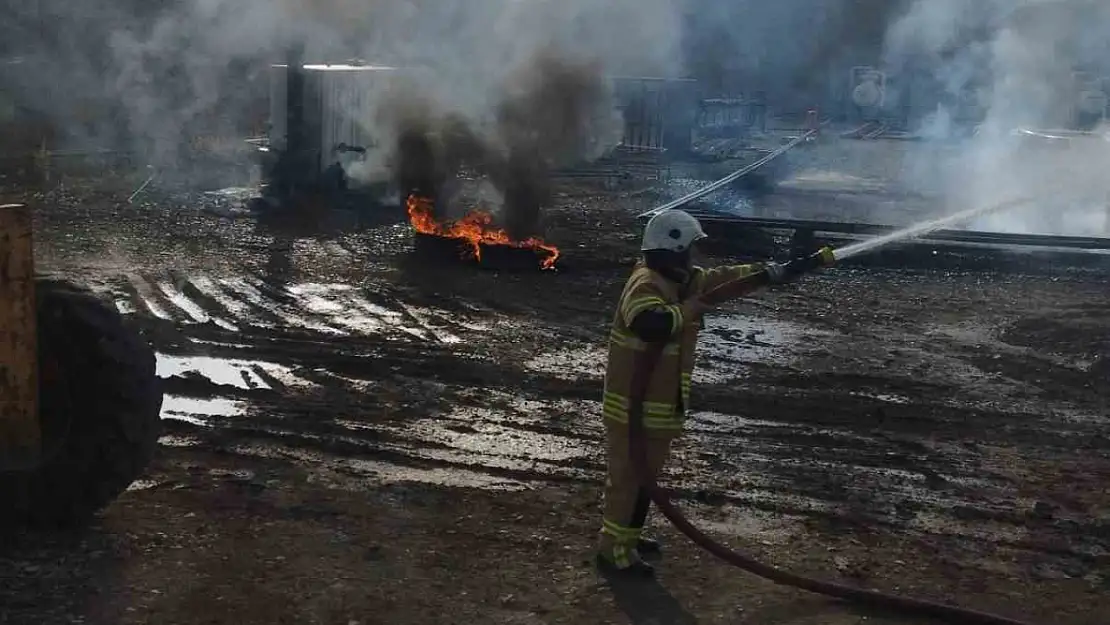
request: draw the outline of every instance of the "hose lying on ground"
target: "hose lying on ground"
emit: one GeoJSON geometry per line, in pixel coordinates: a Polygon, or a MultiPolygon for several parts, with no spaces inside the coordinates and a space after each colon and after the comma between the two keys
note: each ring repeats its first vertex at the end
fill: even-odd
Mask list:
{"type": "MultiPolygon", "coordinates": [[[[946,623],[957,623],[967,625],[1032,625],[1028,623],[991,614],[923,600],[889,594],[807,578],[767,565],[741,553],[734,551],[709,537],[690,522],[672,501],[666,490],[657,485],[654,479],[646,470],[646,448],[644,444],[643,405],[652,376],[665,344],[657,343],[639,355],[633,373],[629,412],[630,451],[632,463],[641,483],[664,516],[692,541],[717,557],[732,565],[776,583],[855,603],[912,615],[918,615],[946,619],[946,623]]],[[[750,291],[767,280],[761,272],[727,285],[730,298],[739,295],[748,284],[750,291]]]]}

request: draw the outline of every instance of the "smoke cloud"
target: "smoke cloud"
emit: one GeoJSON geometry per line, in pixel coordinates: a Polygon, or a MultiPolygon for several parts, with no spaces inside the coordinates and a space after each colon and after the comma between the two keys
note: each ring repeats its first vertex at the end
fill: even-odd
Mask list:
{"type": "Polygon", "coordinates": [[[381,148],[348,172],[361,179],[375,179],[397,145],[411,145],[416,128],[439,133],[436,176],[451,175],[460,165],[481,163],[505,197],[506,206],[525,206],[509,220],[518,233],[535,228],[537,208],[547,194],[540,183],[549,167],[598,154],[619,141],[619,123],[601,77],[616,74],[675,76],[683,74],[680,0],[114,0],[5,0],[1,37],[0,83],[22,106],[46,117],[58,131],[53,147],[106,147],[136,151],[145,162],[170,170],[204,166],[182,158],[197,136],[258,134],[266,123],[269,64],[285,62],[284,50],[293,43],[303,44],[306,62],[343,62],[355,59],[404,69],[406,85],[395,93],[375,94],[377,111],[361,116],[381,148]]]}
{"type": "Polygon", "coordinates": [[[69,141],[117,142],[125,138],[154,160],[171,162],[191,134],[224,130],[221,125],[239,124],[252,103],[266,96],[266,66],[284,61],[283,51],[290,42],[303,42],[309,62],[341,62],[358,57],[372,63],[425,70],[420,89],[442,107],[474,121],[490,115],[510,74],[519,72],[521,61],[547,48],[570,60],[590,59],[604,72],[678,76],[682,71],[677,0],[406,0],[369,2],[352,0],[88,0],[76,3],[63,0],[6,0],[0,34],[4,59],[21,61],[0,65],[0,80],[27,107],[47,114],[69,141]],[[78,124],[76,111],[90,102],[100,109],[93,125],[78,124]]]}
{"type": "Polygon", "coordinates": [[[1106,203],[1110,193],[1104,174],[1110,162],[1110,146],[1100,126],[1093,137],[1077,137],[1060,129],[1096,126],[1106,104],[1104,92],[1108,85],[1086,81],[1080,71],[1095,79],[1110,75],[1110,44],[1104,36],[1110,27],[1110,4],[1091,1],[1031,0],[917,0],[887,31],[884,61],[887,71],[913,77],[913,88],[939,91],[939,105],[919,123],[918,133],[929,139],[957,141],[954,145],[918,149],[908,170],[918,186],[927,186],[954,206],[965,207],[1000,203],[1007,199],[1053,191],[1047,200],[1027,209],[997,213],[969,225],[978,229],[1055,234],[1102,235],[1106,226],[1106,203]],[[1024,132],[1020,130],[1051,130],[1048,134],[1024,132]]]}
{"type": "Polygon", "coordinates": [[[901,0],[779,0],[772,2],[757,0],[686,0],[685,50],[690,73],[710,89],[746,93],[762,90],[779,111],[799,111],[818,104],[833,109],[853,65],[874,64],[875,50],[881,47],[889,23],[905,3],[901,0]]]}
{"type": "Polygon", "coordinates": [[[89,0],[0,0],[0,56],[23,59],[22,64],[0,64],[0,81],[28,107],[44,113],[58,126],[65,142],[139,148],[150,161],[172,164],[192,135],[257,126],[266,109],[255,104],[266,95],[266,65],[284,60],[282,51],[291,41],[305,42],[307,61],[339,62],[358,57],[374,64],[423,69],[422,96],[468,120],[483,120],[493,114],[511,74],[520,75],[521,62],[546,50],[573,63],[592,62],[605,74],[668,77],[690,75],[702,81],[707,89],[762,90],[783,107],[808,107],[827,90],[828,81],[843,82],[844,76],[829,67],[859,63],[880,42],[884,25],[897,2],[850,0],[816,3],[804,0],[718,2],[714,0],[89,0]]]}
{"type": "Polygon", "coordinates": [[[511,236],[521,239],[539,234],[541,208],[550,200],[549,180],[552,169],[595,157],[619,140],[622,127],[609,99],[608,86],[596,62],[569,62],[551,49],[539,51],[506,77],[508,82],[498,91],[502,99],[493,105],[492,118],[485,126],[454,111],[441,109],[415,91],[396,90],[383,109],[384,118],[391,118],[385,127],[397,128],[396,169],[402,194],[414,193],[435,199],[440,218],[459,217],[451,202],[460,185],[452,177],[464,171],[483,175],[496,187],[497,193],[484,195],[482,208],[499,216],[511,236]]]}
{"type": "MultiPolygon", "coordinates": [[[[0,96],[51,120],[58,132],[53,146],[135,149],[145,161],[163,168],[181,167],[184,148],[199,135],[259,133],[266,123],[268,64],[284,61],[284,49],[293,42],[302,42],[309,62],[342,62],[354,58],[405,69],[407,86],[380,98],[364,121],[380,139],[381,152],[369,155],[370,165],[413,161],[402,147],[431,132],[438,189],[459,167],[484,167],[505,205],[528,204],[513,228],[521,232],[535,228],[534,208],[546,195],[539,182],[551,167],[601,153],[620,137],[604,75],[693,76],[709,94],[766,92],[773,111],[799,110],[818,104],[834,114],[847,88],[849,67],[877,64],[917,92],[935,92],[939,103],[917,126],[926,137],[951,141],[977,128],[955,151],[937,143],[920,150],[908,174],[960,207],[1037,191],[1046,181],[1064,179],[1084,191],[1096,192],[1106,160],[1099,147],[1058,149],[1051,140],[1031,143],[1012,133],[1014,127],[1059,127],[1073,122],[1079,90],[1072,71],[1110,76],[1110,5],[1092,0],[844,0],[827,2],[735,0],[165,0],[0,0],[0,96]],[[509,188],[519,179],[536,181],[525,190],[509,188]]],[[[1015,230],[1089,232],[1094,208],[1068,212],[1044,209],[1015,217],[1010,212],[978,225],[1015,230]]],[[[376,174],[365,164],[350,173],[369,178],[376,174]]],[[[0,115],[12,107],[0,101],[0,115]]]]}

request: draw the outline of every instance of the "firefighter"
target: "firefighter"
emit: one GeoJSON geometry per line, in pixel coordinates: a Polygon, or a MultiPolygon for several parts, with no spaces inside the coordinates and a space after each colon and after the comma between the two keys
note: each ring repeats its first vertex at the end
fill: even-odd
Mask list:
{"type": "MultiPolygon", "coordinates": [[[[647,471],[655,478],[667,460],[673,439],[681,432],[688,402],[695,347],[703,315],[710,307],[699,297],[719,285],[763,271],[766,285],[788,282],[812,265],[760,263],[705,269],[694,265],[692,253],[697,242],[707,237],[696,219],[682,210],[668,210],[654,216],[645,227],[641,246],[642,258],[636,265],[622,292],[610,331],[602,409],[607,439],[607,471],[597,564],[602,570],[641,577],[653,576],[654,570],[641,556],[660,552],[658,542],[641,536],[651,500],[640,486],[630,459],[628,422],[632,377],[636,355],[652,343],[666,342],[662,355],[654,371],[642,411],[646,441],[647,471]]],[[[824,249],[815,257],[821,265],[832,263],[831,250],[824,249]]]]}

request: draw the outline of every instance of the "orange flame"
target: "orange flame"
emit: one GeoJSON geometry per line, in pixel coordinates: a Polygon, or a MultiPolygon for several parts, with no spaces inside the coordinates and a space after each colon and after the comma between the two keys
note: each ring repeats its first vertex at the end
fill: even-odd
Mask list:
{"type": "Polygon", "coordinates": [[[468,244],[475,260],[481,260],[481,245],[498,245],[524,249],[541,250],[548,254],[540,263],[543,269],[553,269],[560,252],[557,247],[551,245],[536,237],[515,241],[502,229],[492,226],[493,218],[491,214],[482,210],[474,209],[457,221],[446,223],[437,222],[433,213],[433,204],[432,199],[411,195],[406,199],[406,208],[412,225],[418,233],[460,240],[468,244]]]}

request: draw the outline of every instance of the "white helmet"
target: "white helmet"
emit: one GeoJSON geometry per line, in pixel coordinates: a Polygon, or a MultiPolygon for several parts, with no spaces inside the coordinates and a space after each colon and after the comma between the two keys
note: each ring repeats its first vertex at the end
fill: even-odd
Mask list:
{"type": "Polygon", "coordinates": [[[688,250],[694,242],[707,236],[704,232],[698,220],[685,211],[677,210],[667,210],[652,217],[645,226],[641,247],[641,251],[664,250],[682,253],[688,250]]]}

